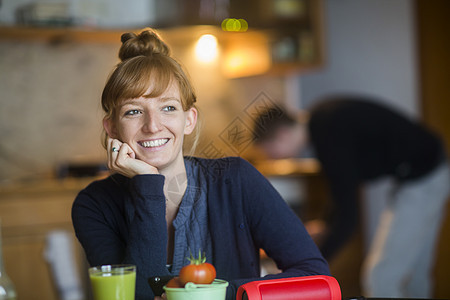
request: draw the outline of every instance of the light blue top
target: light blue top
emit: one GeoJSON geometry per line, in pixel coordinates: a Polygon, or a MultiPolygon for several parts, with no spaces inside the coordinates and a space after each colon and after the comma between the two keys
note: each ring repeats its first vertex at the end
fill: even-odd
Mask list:
{"type": "Polygon", "coordinates": [[[212,257],[211,235],[209,231],[207,209],[207,200],[205,186],[202,187],[201,182],[205,182],[203,173],[200,168],[194,168],[192,162],[185,158],[186,171],[188,184],[176,217],[173,223],[175,230],[174,255],[170,271],[173,275],[177,275],[182,267],[190,262],[188,259],[192,254],[196,259],[200,252],[206,255],[207,259],[212,257]]]}

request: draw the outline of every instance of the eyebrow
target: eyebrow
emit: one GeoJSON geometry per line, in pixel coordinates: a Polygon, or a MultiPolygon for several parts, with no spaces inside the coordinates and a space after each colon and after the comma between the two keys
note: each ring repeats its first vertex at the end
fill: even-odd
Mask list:
{"type": "Polygon", "coordinates": [[[162,98],[158,98],[159,102],[165,102],[172,101],[176,101],[181,103],[181,100],[175,97],[164,97],[162,98]]]}
{"type": "MultiPolygon", "coordinates": [[[[180,103],[181,103],[181,100],[175,97],[163,97],[159,98],[159,97],[155,99],[159,101],[157,102],[163,102],[176,101],[180,103]]],[[[134,98],[132,99],[128,99],[123,101],[121,105],[122,106],[129,104],[131,104],[131,105],[139,103],[139,100],[137,100],[134,98]]],[[[144,98],[147,95],[143,95],[144,98]]]]}

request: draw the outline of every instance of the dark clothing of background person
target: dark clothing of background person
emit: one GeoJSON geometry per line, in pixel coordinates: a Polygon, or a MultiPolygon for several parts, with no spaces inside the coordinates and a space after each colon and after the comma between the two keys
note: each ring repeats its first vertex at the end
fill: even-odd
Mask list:
{"type": "Polygon", "coordinates": [[[323,256],[329,260],[349,239],[354,232],[359,223],[358,195],[360,186],[365,182],[386,176],[392,176],[400,183],[421,177],[435,168],[444,159],[444,151],[440,139],[433,133],[420,124],[411,120],[392,109],[366,100],[362,101],[348,97],[344,100],[339,98],[320,102],[310,109],[310,120],[308,126],[310,140],[319,161],[327,178],[332,196],[334,209],[331,217],[330,230],[321,248],[323,256]]]}

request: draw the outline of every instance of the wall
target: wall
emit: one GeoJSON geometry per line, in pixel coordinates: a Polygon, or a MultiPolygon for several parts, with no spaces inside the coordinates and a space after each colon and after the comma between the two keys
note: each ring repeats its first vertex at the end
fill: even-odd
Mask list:
{"type": "Polygon", "coordinates": [[[103,160],[103,152],[100,144],[101,122],[101,112],[99,103],[102,87],[116,59],[117,46],[102,44],[81,44],[69,42],[55,45],[43,42],[12,42],[1,41],[0,46],[0,86],[1,93],[0,132],[2,139],[0,147],[0,181],[8,181],[16,179],[26,179],[47,177],[54,172],[59,164],[74,161],[87,162],[103,160]]]}
{"type": "Polygon", "coordinates": [[[405,0],[327,0],[325,5],[326,25],[327,64],[323,70],[301,77],[302,104],[307,107],[317,97],[325,94],[339,92],[357,92],[375,95],[409,114],[414,115],[418,113],[418,100],[415,37],[413,11],[413,1],[405,0]]]}

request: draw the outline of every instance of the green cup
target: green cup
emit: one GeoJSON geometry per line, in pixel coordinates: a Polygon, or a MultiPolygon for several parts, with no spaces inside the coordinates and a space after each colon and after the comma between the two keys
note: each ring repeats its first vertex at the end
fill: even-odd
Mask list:
{"type": "Polygon", "coordinates": [[[89,274],[92,288],[93,298],[96,300],[135,300],[136,266],[132,265],[103,265],[89,268],[89,274]]]}
{"type": "Polygon", "coordinates": [[[186,284],[184,288],[171,288],[164,286],[164,289],[168,300],[212,300],[210,299],[219,300],[225,300],[226,294],[226,289],[229,284],[226,280],[215,279],[212,284],[196,284],[189,282],[186,284]]]}

